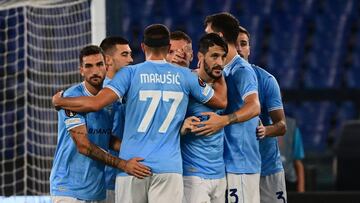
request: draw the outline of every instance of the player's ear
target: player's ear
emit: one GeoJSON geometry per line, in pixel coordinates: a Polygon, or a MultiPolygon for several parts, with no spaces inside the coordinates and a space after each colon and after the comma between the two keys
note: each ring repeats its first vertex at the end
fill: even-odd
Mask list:
{"type": "Polygon", "coordinates": [[[82,77],[84,77],[83,68],[80,64],[79,69],[80,73],[82,77]]]}
{"type": "Polygon", "coordinates": [[[204,57],[203,53],[199,52],[197,53],[198,61],[200,61],[204,59],[204,57]]]}
{"type": "Polygon", "coordinates": [[[141,48],[144,53],[145,53],[145,44],[143,43],[141,43],[141,48]]]}

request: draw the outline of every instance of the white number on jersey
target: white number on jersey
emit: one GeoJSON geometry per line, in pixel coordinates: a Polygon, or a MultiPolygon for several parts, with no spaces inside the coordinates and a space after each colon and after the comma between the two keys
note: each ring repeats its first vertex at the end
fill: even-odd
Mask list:
{"type": "Polygon", "coordinates": [[[140,91],[139,92],[139,97],[140,101],[146,101],[149,97],[151,100],[150,104],[138,128],[138,132],[145,132],[154,116],[156,110],[159,104],[160,100],[161,99],[166,102],[171,102],[172,99],[172,104],[166,117],[159,130],[160,133],[164,133],[166,132],[174,117],[178,107],[183,97],[183,92],[166,91],[150,90],[142,90],[140,91]]]}

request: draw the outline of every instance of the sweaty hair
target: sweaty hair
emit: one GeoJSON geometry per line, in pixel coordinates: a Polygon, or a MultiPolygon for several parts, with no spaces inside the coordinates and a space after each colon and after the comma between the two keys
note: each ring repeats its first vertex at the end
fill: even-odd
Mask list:
{"type": "Polygon", "coordinates": [[[106,37],[101,43],[100,46],[104,51],[107,54],[111,55],[115,50],[115,46],[118,45],[128,45],[129,43],[125,38],[118,36],[108,36],[110,37],[106,37]]]}
{"type": "Polygon", "coordinates": [[[216,45],[222,47],[226,55],[228,52],[228,48],[227,44],[222,37],[215,33],[210,33],[202,36],[199,41],[199,46],[198,48],[199,52],[200,52],[205,55],[208,52],[209,48],[216,45]]]}
{"type": "Polygon", "coordinates": [[[105,60],[105,55],[103,50],[98,46],[94,45],[90,45],[88,46],[87,46],[81,49],[79,56],[80,65],[84,64],[83,63],[83,57],[91,55],[99,54],[103,54],[102,55],[105,60]]]}
{"type": "Polygon", "coordinates": [[[235,44],[236,42],[239,31],[239,27],[240,25],[238,20],[231,14],[226,12],[221,12],[223,13],[212,14],[214,15],[207,16],[204,22],[205,27],[209,24],[211,24],[211,28],[216,32],[220,32],[223,33],[223,36],[226,42],[231,44],[235,44]]]}
{"type": "Polygon", "coordinates": [[[241,33],[246,34],[250,42],[250,34],[244,27],[240,26],[239,27],[239,33],[241,33]]]}
{"type": "Polygon", "coordinates": [[[183,40],[187,42],[188,43],[192,43],[192,40],[191,39],[185,32],[181,31],[173,31],[172,33],[171,31],[170,38],[172,40],[183,40]]]}

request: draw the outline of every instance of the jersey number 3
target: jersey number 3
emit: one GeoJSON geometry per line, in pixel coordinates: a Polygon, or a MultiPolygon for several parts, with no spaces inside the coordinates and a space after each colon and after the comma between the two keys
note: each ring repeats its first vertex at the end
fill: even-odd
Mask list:
{"type": "Polygon", "coordinates": [[[172,100],[172,104],[165,119],[162,124],[159,130],[160,133],[165,133],[174,117],[178,107],[183,97],[183,92],[166,91],[150,90],[142,90],[140,91],[139,92],[139,97],[140,101],[147,101],[148,98],[152,99],[151,100],[150,104],[138,128],[138,132],[145,132],[154,116],[156,109],[157,109],[161,99],[166,102],[171,102],[172,100]]]}

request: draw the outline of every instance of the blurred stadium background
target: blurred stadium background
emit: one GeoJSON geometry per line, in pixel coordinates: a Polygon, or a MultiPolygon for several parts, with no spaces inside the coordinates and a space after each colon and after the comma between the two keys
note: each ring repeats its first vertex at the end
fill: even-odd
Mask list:
{"type": "MultiPolygon", "coordinates": [[[[78,70],[78,51],[87,44],[97,44],[107,35],[122,35],[130,41],[135,63],[143,61],[140,45],[143,28],[152,23],[163,23],[173,30],[182,30],[189,34],[193,41],[194,51],[196,51],[197,41],[204,32],[203,20],[207,15],[226,10],[236,16],[244,27],[248,29],[251,35],[251,62],[263,67],[276,77],[282,89],[286,114],[296,118],[302,132],[306,157],[304,161],[307,168],[307,191],[321,191],[338,190],[334,173],[333,160],[338,152],[337,145],[342,137],[344,124],[349,121],[359,119],[360,79],[360,2],[356,0],[131,0],[92,0],[72,0],[40,1],[0,0],[0,196],[25,195],[49,195],[49,175],[56,145],[57,127],[56,114],[51,105],[51,97],[56,91],[77,83],[81,80],[78,70]]],[[[349,160],[354,168],[358,167],[358,163],[355,155],[349,160]]],[[[353,177],[352,182],[359,182],[360,178],[353,177]]],[[[347,153],[357,153],[348,149],[347,153]]]]}

